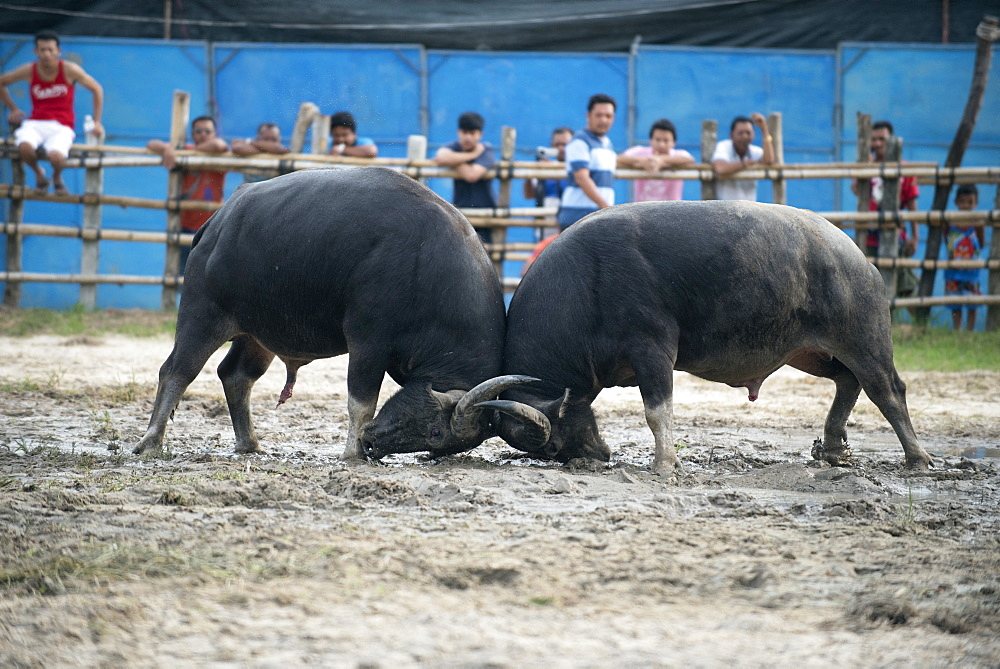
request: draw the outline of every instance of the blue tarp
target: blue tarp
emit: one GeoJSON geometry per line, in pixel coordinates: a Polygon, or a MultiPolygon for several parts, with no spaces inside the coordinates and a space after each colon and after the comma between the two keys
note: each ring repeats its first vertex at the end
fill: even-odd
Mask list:
{"type": "MultiPolygon", "coordinates": [[[[69,37],[63,39],[63,57],[80,63],[105,86],[107,143],[141,146],[151,137],[166,138],[174,89],[191,93],[191,115],[215,114],[225,139],[252,135],[259,121],[275,121],[288,137],[301,101],[316,102],[324,115],[346,108],[357,116],[360,134],[375,139],[383,156],[405,156],[407,135],[426,134],[430,153],[454,138],[457,116],[466,110],[478,110],[487,120],[485,139],[498,146],[502,125],[518,129],[517,158],[528,159],[558,125],[583,126],[588,96],[599,91],[614,96],[620,105],[611,138],[617,150],[646,141],[650,124],[659,117],[671,118],[678,127],[679,145],[698,156],[702,120],[718,120],[720,139],[725,138],[733,115],[782,111],[786,162],[822,162],[854,159],[857,111],[891,119],[905,141],[904,158],[942,162],[963,110],[971,78],[974,46],[844,43],[836,51],[640,46],[631,53],[438,51],[411,44],[335,45],[220,43],[69,37]]],[[[993,68],[984,106],[964,163],[968,165],[998,165],[1000,154],[1000,68],[993,68]]],[[[163,247],[157,244],[101,242],[101,273],[162,275],[163,247]]],[[[30,237],[24,243],[24,271],[65,273],[79,270],[80,241],[30,237]]],[[[106,168],[105,193],[156,198],[166,197],[166,171],[160,168],[106,168]]],[[[789,204],[820,210],[855,208],[848,186],[828,180],[788,181],[789,204]]],[[[99,306],[159,308],[159,287],[98,286],[99,306]]],[[[106,228],[164,230],[163,211],[103,207],[103,224],[106,228]]],[[[78,286],[32,283],[23,285],[22,305],[67,308],[78,300],[78,286]]],[[[81,226],[82,207],[26,202],[25,222],[81,226]]],[[[4,71],[33,59],[30,37],[0,34],[0,57],[4,71]]],[[[91,97],[82,89],[77,96],[78,134],[91,97]]],[[[73,192],[83,191],[83,171],[71,170],[66,181],[73,192]]],[[[17,84],[9,88],[20,106],[28,108],[27,86],[17,84]]],[[[451,194],[451,181],[437,178],[429,184],[446,198],[451,194]]],[[[984,209],[993,201],[995,186],[982,186],[979,202],[984,209]]],[[[514,206],[526,205],[518,182],[512,190],[514,206]]],[[[685,183],[686,199],[699,197],[699,184],[685,183]]],[[[619,202],[628,199],[628,183],[616,186],[619,202]]],[[[0,181],[10,182],[9,163],[0,164],[0,181]]],[[[770,183],[760,183],[760,199],[771,199],[770,183]]],[[[930,206],[930,187],[919,198],[922,210],[930,206]]],[[[239,174],[229,175],[228,193],[241,182],[239,174]]],[[[507,263],[506,274],[517,275],[517,263],[507,263]]]]}

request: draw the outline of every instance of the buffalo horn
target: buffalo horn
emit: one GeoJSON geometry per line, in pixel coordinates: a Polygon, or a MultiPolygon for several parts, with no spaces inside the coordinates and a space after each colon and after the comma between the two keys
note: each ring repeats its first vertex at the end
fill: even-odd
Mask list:
{"type": "Polygon", "coordinates": [[[495,400],[480,403],[476,406],[484,408],[492,408],[518,420],[517,428],[508,434],[502,431],[500,436],[506,440],[510,439],[518,443],[511,443],[511,445],[526,451],[536,451],[542,448],[549,440],[551,433],[551,424],[547,416],[537,409],[527,404],[508,400],[495,400]]]}
{"type": "Polygon", "coordinates": [[[537,378],[523,375],[503,375],[486,380],[465,393],[456,406],[451,421],[452,432],[459,437],[470,436],[478,430],[478,421],[482,411],[480,407],[481,402],[495,398],[501,393],[517,385],[537,381],[537,378]]]}

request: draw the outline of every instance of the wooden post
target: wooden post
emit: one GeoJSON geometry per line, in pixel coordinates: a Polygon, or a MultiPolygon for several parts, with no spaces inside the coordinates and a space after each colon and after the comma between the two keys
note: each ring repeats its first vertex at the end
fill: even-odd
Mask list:
{"type": "MultiPolygon", "coordinates": [[[[775,165],[784,165],[784,159],[782,119],[782,112],[774,112],[768,115],[767,123],[772,139],[772,144],[774,151],[775,165]]],[[[772,180],[773,190],[773,203],[784,205],[787,204],[786,182],[782,177],[777,177],[772,180]]]]}
{"type": "MultiPolygon", "coordinates": [[[[407,141],[407,160],[412,162],[425,160],[427,155],[427,140],[426,136],[420,135],[409,135],[407,141]]],[[[416,179],[421,183],[425,183],[425,179],[420,178],[416,179]]]]}
{"type": "MultiPolygon", "coordinates": [[[[871,162],[871,152],[870,145],[872,125],[871,115],[859,113],[857,115],[857,159],[859,163],[866,163],[871,162]]],[[[857,211],[863,213],[870,212],[871,188],[871,179],[855,179],[857,199],[857,211]]],[[[856,244],[863,252],[867,251],[868,228],[856,228],[854,235],[856,244]]]]}
{"type": "MultiPolygon", "coordinates": [[[[717,144],[718,124],[716,120],[706,120],[702,122],[701,145],[701,162],[710,165],[717,144]]],[[[716,200],[716,185],[714,175],[712,179],[701,180],[701,200],[716,200]]]]}
{"type": "MultiPolygon", "coordinates": [[[[987,331],[1000,331],[1000,305],[988,305],[985,327],[987,331]]],[[[987,294],[993,296],[1000,295],[1000,269],[988,269],[987,294]]],[[[989,259],[1000,259],[1000,226],[994,224],[992,228],[989,259]]],[[[1000,209],[1000,188],[998,186],[993,208],[1000,209]]]]}
{"type": "MultiPolygon", "coordinates": [[[[81,274],[88,275],[96,275],[99,271],[99,240],[84,238],[81,261],[81,274]]],[[[101,227],[102,208],[100,202],[84,204],[83,229],[99,231],[101,227]]],[[[103,191],[103,167],[88,167],[85,172],[85,193],[101,195],[103,191]]],[[[94,310],[97,306],[97,284],[80,284],[80,302],[86,310],[94,310]]],[[[105,137],[91,134],[87,134],[84,139],[87,146],[97,146],[102,145],[105,137]]]]}
{"type": "MultiPolygon", "coordinates": [[[[879,210],[885,216],[879,230],[879,237],[878,258],[886,258],[897,259],[899,248],[898,216],[900,191],[900,179],[896,177],[889,178],[887,171],[883,180],[883,190],[879,210]]],[[[897,136],[890,136],[887,141],[884,165],[888,166],[893,163],[899,164],[902,148],[902,138],[897,136]]],[[[887,296],[890,300],[894,298],[896,293],[896,267],[880,267],[880,272],[885,283],[887,292],[887,296]]]]}
{"type": "MultiPolygon", "coordinates": [[[[183,91],[175,91],[174,95],[169,143],[176,148],[184,148],[190,111],[190,95],[183,91]]],[[[164,277],[174,277],[179,274],[180,254],[179,236],[181,232],[180,211],[167,210],[167,226],[168,239],[166,250],[164,277]]],[[[168,200],[179,201],[183,193],[183,172],[179,170],[170,170],[168,178],[168,200]]],[[[161,310],[173,310],[177,308],[178,287],[170,281],[164,284],[161,299],[161,310]]]]}
{"type": "Polygon", "coordinates": [[[289,145],[290,153],[296,154],[302,153],[305,145],[306,134],[314,118],[319,112],[318,106],[310,102],[301,103],[289,145]]]}
{"type": "MultiPolygon", "coordinates": [[[[977,46],[972,83],[964,112],[944,164],[945,168],[960,166],[977,120],[982,104],[989,75],[991,60],[992,43],[1000,38],[1000,20],[994,16],[986,15],[976,28],[977,46]]],[[[940,253],[941,244],[947,232],[947,226],[931,226],[927,235],[925,259],[937,259],[940,253]]],[[[942,184],[938,183],[935,188],[932,210],[941,211],[946,210],[951,190],[951,183],[942,184]]],[[[936,270],[931,268],[923,271],[918,290],[919,296],[928,296],[932,293],[936,276],[936,270]]],[[[916,320],[920,323],[926,323],[929,319],[930,308],[921,308],[916,311],[916,320]]]]}
{"type": "MultiPolygon", "coordinates": [[[[7,234],[6,247],[6,267],[8,272],[21,272],[23,268],[22,256],[23,244],[23,235],[15,227],[23,222],[24,198],[11,199],[9,210],[10,223],[15,226],[14,231],[7,234]]],[[[8,279],[5,283],[4,294],[4,305],[11,307],[19,307],[23,287],[19,281],[12,281],[8,279]]],[[[23,193],[26,183],[25,172],[22,161],[18,158],[12,158],[12,183],[16,186],[20,186],[23,193]]]]}
{"type": "Polygon", "coordinates": [[[312,131],[311,153],[321,155],[326,154],[329,145],[330,131],[330,116],[316,113],[313,118],[311,125],[312,131]]]}
{"type": "MultiPolygon", "coordinates": [[[[496,226],[491,229],[491,243],[494,249],[491,255],[497,275],[503,281],[503,264],[505,257],[504,247],[506,243],[506,226],[496,226]]],[[[502,162],[509,162],[514,160],[516,144],[516,128],[508,126],[501,126],[501,148],[500,157],[502,162]]],[[[498,172],[500,180],[498,203],[498,208],[509,208],[511,203],[511,191],[512,185],[511,170],[501,168],[498,172]]]]}

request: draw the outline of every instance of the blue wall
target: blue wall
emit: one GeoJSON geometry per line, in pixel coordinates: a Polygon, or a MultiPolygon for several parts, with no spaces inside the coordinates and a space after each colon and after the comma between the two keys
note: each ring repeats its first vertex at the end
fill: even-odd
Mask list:
{"type": "MultiPolygon", "coordinates": [[[[903,139],[903,160],[928,161],[943,164],[963,114],[972,79],[976,50],[971,46],[936,46],[896,44],[843,43],[837,53],[841,116],[838,120],[838,153],[842,161],[856,160],[857,112],[870,114],[873,122],[883,119],[893,122],[895,134],[903,139]]],[[[1000,73],[994,63],[978,120],[962,162],[966,166],[1000,166],[1000,73]]],[[[978,209],[991,209],[996,195],[996,185],[980,184],[978,209]]],[[[935,186],[921,186],[918,201],[919,210],[930,210],[934,198],[935,186]]],[[[931,317],[935,324],[951,325],[950,309],[935,306],[931,317]]],[[[845,208],[852,208],[857,200],[850,194],[850,184],[844,181],[838,193],[845,208]]],[[[920,243],[916,257],[924,258],[927,226],[920,226],[920,243]]],[[[943,271],[936,274],[935,295],[944,293],[943,271]]],[[[982,330],[986,311],[985,307],[978,307],[977,325],[982,330]]],[[[981,270],[980,286],[985,292],[987,271],[981,270]]],[[[950,193],[948,209],[954,210],[954,187],[950,193]]],[[[987,248],[995,230],[986,228],[987,248]]],[[[941,257],[948,257],[942,248],[941,257]]]]}
{"type": "MultiPolygon", "coordinates": [[[[376,139],[382,156],[405,156],[407,135],[427,134],[430,153],[454,139],[457,115],[475,109],[486,117],[485,139],[498,146],[502,125],[518,128],[517,158],[528,160],[556,126],[583,127],[587,97],[599,91],[614,96],[620,105],[611,138],[618,151],[645,141],[652,121],[667,116],[678,126],[679,145],[698,156],[702,120],[717,119],[720,139],[727,136],[731,117],[756,111],[783,113],[786,162],[822,162],[854,159],[857,111],[892,120],[904,141],[904,159],[942,162],[965,106],[974,58],[974,45],[842,44],[837,52],[641,46],[632,54],[427,51],[418,45],[305,45],[189,42],[65,37],[62,57],[79,63],[105,86],[105,123],[108,143],[141,146],[151,137],[167,137],[173,90],[190,92],[192,115],[215,114],[225,139],[252,136],[261,120],[274,121],[289,136],[301,101],[315,102],[326,115],[347,108],[358,118],[359,134],[376,139]]],[[[1000,68],[994,67],[982,111],[964,165],[1000,165],[1000,68]]],[[[163,247],[156,244],[101,242],[101,273],[163,275],[163,247]]],[[[24,270],[62,273],[79,271],[80,241],[27,237],[24,244],[24,270]]],[[[830,180],[788,181],[788,204],[819,210],[855,208],[848,184],[830,180]]],[[[166,172],[158,168],[105,169],[105,193],[162,199],[166,197],[166,172]]],[[[98,286],[99,306],[159,308],[159,287],[98,286]]],[[[105,228],[163,231],[166,217],[162,211],[103,207],[105,228]]],[[[22,305],[67,308],[79,299],[76,285],[24,283],[22,305]]],[[[24,221],[80,227],[82,207],[27,201],[24,221]]],[[[0,34],[0,63],[4,72],[33,59],[31,37],[0,34]]],[[[77,88],[78,134],[91,104],[89,92],[77,88]]],[[[66,183],[74,193],[83,190],[83,170],[69,170],[66,183]]],[[[9,90],[22,108],[30,108],[25,84],[15,84],[9,90]]],[[[451,180],[433,178],[428,184],[445,197],[451,197],[451,180]]],[[[980,208],[989,208],[996,188],[982,186],[980,208]]],[[[921,189],[920,209],[928,209],[934,188],[921,189]]],[[[620,202],[628,199],[629,184],[621,180],[615,188],[620,202]]],[[[685,198],[698,199],[699,183],[685,183],[685,198]]],[[[527,206],[517,183],[512,190],[514,206],[527,206]]],[[[0,182],[10,182],[9,161],[0,162],[0,182]]],[[[760,199],[771,200],[770,182],[760,182],[760,199]]],[[[228,193],[241,182],[239,174],[229,175],[228,193]]],[[[528,231],[515,231],[512,239],[530,238],[528,231]]],[[[10,203],[1,202],[5,218],[10,203]]]]}

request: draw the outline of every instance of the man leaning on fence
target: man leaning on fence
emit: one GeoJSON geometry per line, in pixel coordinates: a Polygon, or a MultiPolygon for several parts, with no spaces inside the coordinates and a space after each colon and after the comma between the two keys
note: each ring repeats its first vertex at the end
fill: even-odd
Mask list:
{"type": "Polygon", "coordinates": [[[103,107],[103,87],[76,63],[62,60],[59,36],[49,29],[36,34],[34,51],[38,62],[25,64],[0,76],[0,101],[9,108],[8,121],[12,126],[20,125],[14,134],[21,161],[35,172],[36,180],[35,194],[46,194],[50,183],[38,162],[37,149],[44,148],[53,170],[52,183],[56,195],[69,193],[62,179],[62,172],[75,136],[74,86],[77,82],[92,92],[94,128],[89,132],[101,137],[105,132],[101,123],[103,107]],[[8,85],[18,81],[29,81],[29,91],[32,103],[30,118],[17,106],[7,89],[8,85]]]}
{"type": "MultiPolygon", "coordinates": [[[[190,170],[184,172],[182,184],[182,200],[188,200],[223,202],[226,171],[210,170],[190,170]]],[[[185,148],[211,154],[219,154],[227,152],[229,148],[225,141],[216,135],[216,127],[214,119],[210,116],[200,116],[191,123],[192,142],[187,143],[185,148]]],[[[213,211],[195,210],[182,210],[180,215],[182,232],[195,233],[212,215],[213,211]]],[[[147,149],[163,156],[163,166],[172,171],[176,164],[176,149],[167,142],[154,139],[147,143],[147,149]]],[[[183,275],[190,249],[189,245],[181,245],[179,274],[183,275]]]]}
{"type": "MultiPolygon", "coordinates": [[[[434,159],[437,165],[453,168],[459,177],[454,179],[453,204],[460,208],[496,208],[492,187],[493,178],[486,174],[496,163],[494,150],[490,143],[482,141],[485,122],[480,114],[470,111],[462,114],[458,119],[457,140],[439,148],[434,159]]],[[[489,243],[492,237],[490,229],[476,227],[476,231],[484,243],[489,243]]]]}
{"type": "MultiPolygon", "coordinates": [[[[272,122],[263,122],[257,127],[256,138],[234,139],[232,143],[232,152],[236,155],[243,157],[248,157],[262,154],[281,155],[288,153],[289,149],[281,143],[281,134],[279,126],[272,122]]],[[[254,183],[266,180],[275,174],[272,170],[270,173],[263,171],[244,172],[244,183],[254,183]]]]}
{"type": "MultiPolygon", "coordinates": [[[[774,153],[773,142],[763,115],[756,112],[749,117],[737,116],[731,123],[730,138],[718,143],[712,157],[713,169],[717,175],[731,175],[760,164],[769,165],[774,163],[774,153]],[[754,126],[760,129],[762,136],[761,146],[751,144],[755,136],[754,126]]],[[[718,181],[716,186],[717,200],[740,200],[757,201],[757,181],[753,179],[726,179],[718,181]]]]}
{"type": "MultiPolygon", "coordinates": [[[[642,169],[655,174],[667,169],[672,170],[693,165],[696,161],[688,151],[676,147],[676,127],[669,119],[660,118],[651,125],[649,136],[649,146],[633,146],[618,156],[618,167],[642,169]]],[[[638,179],[633,182],[634,201],[674,201],[681,200],[683,195],[683,181],[679,179],[638,179]]]]}

